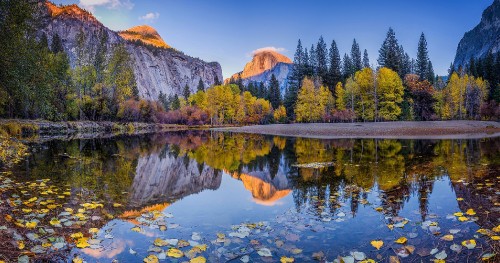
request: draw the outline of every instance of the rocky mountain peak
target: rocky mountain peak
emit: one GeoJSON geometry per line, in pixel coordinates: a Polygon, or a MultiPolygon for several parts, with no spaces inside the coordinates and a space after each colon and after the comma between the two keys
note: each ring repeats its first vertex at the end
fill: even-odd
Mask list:
{"type": "Polygon", "coordinates": [[[136,26],[124,31],[119,32],[119,35],[126,40],[131,41],[140,41],[147,44],[162,48],[171,48],[161,37],[157,31],[153,27],[146,25],[139,25],[141,26],[136,26]]]}
{"type": "Polygon", "coordinates": [[[246,64],[242,72],[237,73],[232,76],[232,78],[237,79],[240,74],[242,79],[245,79],[262,74],[266,71],[270,70],[280,63],[292,64],[292,62],[289,58],[275,51],[267,49],[263,49],[255,51],[252,60],[246,64]]]}
{"type": "Polygon", "coordinates": [[[454,63],[455,67],[463,66],[469,63],[470,58],[481,58],[487,55],[489,52],[496,53],[500,51],[500,0],[495,0],[492,5],[485,9],[482,15],[481,22],[473,29],[465,34],[458,46],[454,63]]]}
{"type": "Polygon", "coordinates": [[[81,8],[76,4],[61,6],[63,5],[56,5],[50,1],[46,1],[45,4],[48,10],[49,15],[53,18],[59,17],[64,18],[64,17],[78,19],[83,21],[96,23],[100,24],[100,22],[89,12],[81,8]]]}

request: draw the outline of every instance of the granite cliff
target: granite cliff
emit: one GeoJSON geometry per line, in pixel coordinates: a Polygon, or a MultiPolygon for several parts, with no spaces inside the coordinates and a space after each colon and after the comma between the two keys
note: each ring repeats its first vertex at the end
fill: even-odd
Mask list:
{"type": "Polygon", "coordinates": [[[77,36],[81,31],[85,36],[84,46],[86,59],[91,63],[104,36],[106,49],[109,57],[113,46],[117,44],[125,44],[134,62],[134,70],[140,97],[152,100],[157,100],[160,91],[168,95],[173,94],[181,94],[185,85],[189,86],[194,93],[199,82],[200,78],[207,87],[222,79],[222,69],[218,62],[206,62],[200,59],[191,57],[169,46],[154,29],[148,26],[139,26],[120,32],[116,32],[106,27],[90,13],[75,5],[59,6],[47,1],[41,1],[42,16],[39,34],[45,34],[50,42],[56,34],[60,35],[65,50],[69,56],[71,66],[75,66],[76,62],[79,58],[77,52],[77,36]]]}
{"type": "Polygon", "coordinates": [[[484,58],[489,52],[496,53],[500,51],[500,0],[494,0],[493,4],[484,11],[480,23],[475,28],[465,34],[458,46],[454,63],[455,67],[468,64],[471,58],[484,58]]]}

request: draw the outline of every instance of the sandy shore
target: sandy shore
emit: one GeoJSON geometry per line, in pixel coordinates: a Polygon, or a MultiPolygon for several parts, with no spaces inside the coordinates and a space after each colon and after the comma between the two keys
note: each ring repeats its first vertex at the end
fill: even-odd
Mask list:
{"type": "Polygon", "coordinates": [[[323,123],[285,124],[263,125],[223,128],[218,128],[214,130],[235,132],[297,137],[318,138],[325,139],[348,138],[388,138],[411,139],[458,139],[496,137],[500,136],[500,122],[480,121],[434,121],[432,122],[389,122],[367,123],[323,123]]]}

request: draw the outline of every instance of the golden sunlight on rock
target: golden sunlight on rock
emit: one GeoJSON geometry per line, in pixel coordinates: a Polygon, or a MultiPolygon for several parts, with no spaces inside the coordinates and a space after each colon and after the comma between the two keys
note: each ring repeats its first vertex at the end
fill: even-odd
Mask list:
{"type": "MultiPolygon", "coordinates": [[[[284,63],[291,64],[292,62],[289,58],[275,51],[269,50],[263,50],[254,54],[252,61],[248,62],[245,66],[243,71],[235,74],[230,77],[234,79],[238,79],[239,75],[243,79],[258,75],[262,73],[275,67],[279,63],[284,63]]],[[[227,78],[226,82],[230,80],[227,78]]]]}
{"type": "Polygon", "coordinates": [[[140,41],[146,44],[151,45],[162,48],[171,48],[161,37],[155,29],[147,25],[140,25],[142,26],[137,26],[124,31],[119,32],[119,35],[124,39],[130,41],[140,41]]]}

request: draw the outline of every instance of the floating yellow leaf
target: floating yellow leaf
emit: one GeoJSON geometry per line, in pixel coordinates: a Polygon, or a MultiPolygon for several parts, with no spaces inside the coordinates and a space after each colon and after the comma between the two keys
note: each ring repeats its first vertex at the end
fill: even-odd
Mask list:
{"type": "Polygon", "coordinates": [[[460,197],[455,199],[458,201],[463,201],[464,199],[460,197]]]}
{"type": "Polygon", "coordinates": [[[383,246],[384,242],[381,240],[373,240],[369,243],[378,250],[383,246]]]}
{"type": "Polygon", "coordinates": [[[383,211],[383,208],[382,207],[378,207],[374,209],[379,212],[383,211]]]}
{"type": "Polygon", "coordinates": [[[83,233],[79,232],[75,233],[74,233],[70,235],[70,237],[76,239],[81,238],[83,237],[83,233]]]}
{"type": "Polygon", "coordinates": [[[74,263],[83,263],[83,259],[79,257],[75,257],[72,261],[74,263]]]}
{"type": "Polygon", "coordinates": [[[141,230],[141,228],[137,226],[134,227],[130,229],[135,232],[140,232],[141,230]]]}
{"type": "Polygon", "coordinates": [[[33,202],[37,200],[39,198],[36,197],[32,197],[34,198],[31,198],[27,201],[29,202],[33,202]]]}
{"type": "Polygon", "coordinates": [[[453,214],[454,216],[459,217],[463,216],[463,213],[461,212],[457,212],[453,214]]]}
{"type": "Polygon", "coordinates": [[[280,260],[281,263],[290,263],[294,262],[294,258],[292,257],[290,257],[282,256],[280,260]]]}
{"type": "Polygon", "coordinates": [[[394,228],[394,225],[392,224],[388,224],[387,227],[391,230],[395,229],[394,228]]]}
{"type": "Polygon", "coordinates": [[[158,257],[155,255],[151,255],[147,256],[146,258],[144,258],[143,262],[146,263],[158,263],[159,261],[158,257]]]}
{"type": "Polygon", "coordinates": [[[121,207],[122,205],[123,204],[115,203],[114,202],[113,207],[117,208],[115,207],[121,207]]]}
{"type": "Polygon", "coordinates": [[[500,240],[500,236],[491,236],[491,239],[496,241],[500,240]]]}
{"type": "Polygon", "coordinates": [[[491,230],[498,233],[500,232],[500,225],[499,225],[495,227],[491,230]]]}
{"type": "Polygon", "coordinates": [[[18,241],[18,248],[21,250],[25,248],[25,243],[22,241],[18,241]]]}
{"type": "Polygon", "coordinates": [[[87,240],[89,239],[85,237],[81,237],[83,238],[79,238],[76,244],[77,248],[86,248],[90,246],[90,245],[87,240]]]}
{"type": "Polygon", "coordinates": [[[52,246],[52,244],[47,242],[46,243],[42,243],[42,247],[46,248],[52,246]]]}
{"type": "Polygon", "coordinates": [[[400,238],[395,241],[395,242],[399,244],[403,244],[407,242],[407,238],[405,237],[400,237],[400,238]]]}
{"type": "Polygon", "coordinates": [[[364,260],[358,262],[360,263],[376,263],[376,261],[372,259],[366,259],[364,260]]]}
{"type": "Polygon", "coordinates": [[[95,234],[99,232],[99,229],[97,228],[90,228],[89,231],[89,233],[95,234]]]}
{"type": "Polygon", "coordinates": [[[447,235],[443,235],[445,236],[441,237],[441,240],[448,241],[453,241],[453,237],[454,239],[453,235],[449,234],[447,235]]]}
{"type": "Polygon", "coordinates": [[[167,253],[167,256],[176,258],[180,258],[184,256],[183,252],[181,250],[174,248],[170,248],[167,253]]]}
{"type": "Polygon", "coordinates": [[[476,241],[473,239],[469,240],[466,240],[462,242],[462,245],[468,248],[468,249],[472,249],[476,247],[476,241]]]}
{"type": "Polygon", "coordinates": [[[57,205],[51,204],[46,206],[48,207],[46,208],[50,209],[54,209],[57,208],[57,205]]]}
{"type": "Polygon", "coordinates": [[[26,228],[32,229],[36,227],[37,226],[37,222],[35,221],[28,221],[30,222],[26,222],[26,225],[25,223],[26,228]]]}
{"type": "Polygon", "coordinates": [[[487,235],[488,234],[488,230],[484,229],[479,229],[475,232],[479,233],[483,235],[487,235]]]}
{"type": "Polygon", "coordinates": [[[467,221],[468,221],[468,218],[464,216],[462,216],[457,219],[462,222],[467,221]]]}
{"type": "Polygon", "coordinates": [[[64,195],[68,195],[68,196],[72,194],[69,192],[63,192],[64,195]]]}
{"type": "Polygon", "coordinates": [[[466,212],[466,214],[471,216],[476,215],[476,212],[472,209],[468,209],[466,212]]]}
{"type": "Polygon", "coordinates": [[[28,213],[32,212],[32,209],[28,209],[24,208],[22,210],[23,213],[28,213]]]}
{"type": "Polygon", "coordinates": [[[193,263],[204,263],[206,262],[206,258],[202,256],[198,256],[198,257],[193,258],[188,262],[193,263]]]}
{"type": "Polygon", "coordinates": [[[60,221],[58,219],[54,218],[52,219],[51,219],[49,223],[54,226],[56,225],[60,225],[60,221]]]}
{"type": "Polygon", "coordinates": [[[303,250],[301,249],[295,248],[291,250],[291,253],[296,255],[302,253],[303,250]]]}
{"type": "Polygon", "coordinates": [[[200,249],[202,251],[206,251],[207,247],[207,245],[205,244],[200,244],[202,245],[197,245],[193,247],[200,249]]]}
{"type": "Polygon", "coordinates": [[[154,241],[154,245],[160,247],[169,245],[169,243],[167,241],[163,240],[160,238],[156,238],[154,241]]]}

